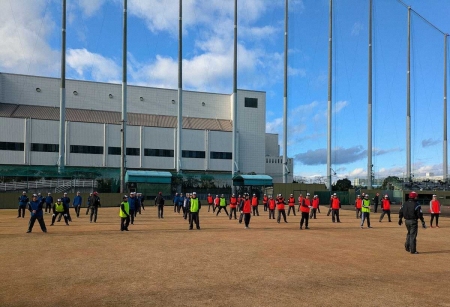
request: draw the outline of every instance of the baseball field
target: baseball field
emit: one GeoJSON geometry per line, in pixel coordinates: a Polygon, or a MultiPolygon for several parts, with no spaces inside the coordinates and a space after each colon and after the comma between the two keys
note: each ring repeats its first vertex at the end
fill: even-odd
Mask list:
{"type": "Polygon", "coordinates": [[[260,205],[260,216],[251,217],[250,230],[222,213],[217,216],[204,207],[200,212],[201,230],[188,230],[188,222],[166,205],[164,219],[157,219],[156,207],[147,207],[126,232],[121,232],[117,208],[100,208],[97,223],[90,223],[84,207],[78,219],[71,210],[73,221],[68,227],[62,222],[50,226],[51,214],[44,215],[48,232],[43,234],[37,222],[32,233],[26,233],[29,216],[28,210],[25,218],[16,218],[17,210],[0,210],[0,251],[1,269],[0,306],[270,306],[450,306],[450,222],[448,217],[440,217],[440,228],[419,229],[417,245],[418,255],[407,253],[404,248],[406,228],[397,224],[399,215],[393,214],[392,223],[388,223],[386,215],[382,223],[378,222],[379,214],[371,213],[372,229],[361,228],[353,210],[341,210],[341,223],[332,223],[324,207],[316,220],[310,220],[310,230],[299,230],[300,216],[288,216],[288,223],[271,221],[260,205]]]}

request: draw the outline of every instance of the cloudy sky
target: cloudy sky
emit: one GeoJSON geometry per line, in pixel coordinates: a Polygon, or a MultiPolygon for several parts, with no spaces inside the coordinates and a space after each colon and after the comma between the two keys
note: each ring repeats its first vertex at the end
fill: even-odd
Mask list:
{"type": "MultiPolygon", "coordinates": [[[[328,0],[290,0],[289,27],[288,156],[294,158],[294,175],[309,177],[326,175],[328,39],[328,0]]],[[[368,0],[334,0],[333,100],[332,167],[338,177],[365,177],[367,172],[367,90],[368,0]]],[[[374,0],[373,60],[373,169],[376,178],[392,175],[403,176],[406,168],[406,54],[407,10],[398,0],[374,0]]],[[[284,0],[239,0],[238,88],[265,91],[267,95],[267,132],[279,134],[282,140],[284,23],[284,0]]],[[[413,14],[412,22],[411,101],[412,133],[412,171],[415,176],[423,176],[426,172],[442,175],[443,121],[443,34],[413,14]]],[[[233,0],[184,0],[183,5],[183,89],[232,93],[233,34],[233,0]]],[[[0,5],[0,71],[5,72],[58,77],[60,73],[60,44],[61,0],[1,0],[0,5]]],[[[67,78],[121,83],[122,35],[122,0],[69,0],[67,34],[67,78]]],[[[129,0],[128,69],[128,84],[177,88],[178,0],[129,0]]],[[[443,32],[450,32],[450,0],[403,0],[443,32]]]]}

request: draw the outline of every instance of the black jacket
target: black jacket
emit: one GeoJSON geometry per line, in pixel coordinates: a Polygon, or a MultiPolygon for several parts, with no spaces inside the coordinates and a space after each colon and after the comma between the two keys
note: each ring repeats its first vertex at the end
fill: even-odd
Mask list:
{"type": "Polygon", "coordinates": [[[405,220],[416,220],[416,222],[419,218],[423,223],[424,221],[423,214],[422,212],[421,205],[414,200],[410,199],[403,204],[399,211],[399,219],[400,221],[403,217],[405,220]]]}

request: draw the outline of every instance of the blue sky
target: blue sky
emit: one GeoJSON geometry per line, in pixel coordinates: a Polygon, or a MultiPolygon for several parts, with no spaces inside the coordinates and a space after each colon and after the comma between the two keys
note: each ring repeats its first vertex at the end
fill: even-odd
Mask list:
{"type": "MultiPolygon", "coordinates": [[[[328,0],[291,0],[289,20],[289,77],[288,90],[289,112],[288,156],[295,158],[294,175],[312,178],[326,175],[328,40],[328,0]]],[[[366,177],[367,169],[367,88],[368,0],[334,0],[333,107],[332,167],[340,178],[366,177]]],[[[406,33],[407,9],[396,0],[374,0],[373,65],[373,165],[376,179],[390,175],[402,176],[406,168],[406,33]]],[[[267,95],[267,132],[280,133],[280,144],[282,138],[284,23],[284,0],[239,0],[238,88],[265,91],[267,95]]],[[[443,103],[443,35],[412,13],[411,109],[412,121],[412,172],[417,177],[429,172],[442,175],[443,103]]],[[[183,4],[184,25],[183,50],[184,89],[225,93],[232,93],[233,33],[233,0],[186,1],[183,4]]],[[[59,0],[2,0],[0,4],[0,71],[5,72],[60,77],[60,17],[61,9],[59,0]]],[[[67,32],[67,78],[121,83],[122,36],[122,0],[69,0],[67,32]]],[[[177,88],[178,0],[129,0],[128,79],[129,84],[177,88]]],[[[444,32],[450,32],[450,0],[405,0],[406,3],[444,32]]]]}

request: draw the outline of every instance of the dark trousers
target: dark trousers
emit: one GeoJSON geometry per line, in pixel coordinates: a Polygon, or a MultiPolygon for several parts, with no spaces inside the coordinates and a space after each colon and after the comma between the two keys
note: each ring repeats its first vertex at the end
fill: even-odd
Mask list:
{"type": "Polygon", "coordinates": [[[268,209],[268,207],[267,203],[263,203],[264,212],[265,211],[269,210],[268,209]]]}
{"type": "Polygon", "coordinates": [[[46,226],[44,221],[43,217],[41,217],[31,216],[29,221],[28,232],[31,232],[33,227],[36,220],[37,219],[41,228],[41,229],[43,232],[47,232],[46,226]]]}
{"type": "Polygon", "coordinates": [[[68,224],[68,219],[66,214],[64,213],[66,212],[54,212],[52,218],[51,226],[52,225],[53,225],[57,217],[57,215],[60,220],[62,216],[63,218],[64,216],[64,220],[66,224],[67,226],[68,224]]]}
{"type": "Polygon", "coordinates": [[[317,208],[312,208],[310,214],[310,218],[312,218],[316,219],[316,216],[317,208]]]}
{"type": "Polygon", "coordinates": [[[121,231],[128,230],[128,227],[130,223],[130,215],[126,216],[128,217],[121,217],[121,231]]]}
{"type": "Polygon", "coordinates": [[[208,211],[209,213],[212,206],[213,208],[213,213],[215,211],[214,206],[214,204],[212,203],[208,203],[208,211]]]}
{"type": "Polygon", "coordinates": [[[405,220],[405,224],[407,229],[407,233],[406,237],[405,248],[406,250],[411,252],[412,253],[416,252],[416,239],[418,232],[418,221],[416,220],[405,220]]]}
{"type": "Polygon", "coordinates": [[[277,221],[279,224],[281,220],[281,216],[283,216],[284,222],[286,222],[287,223],[285,210],[283,209],[280,210],[279,208],[278,213],[277,221]]]}
{"type": "Polygon", "coordinates": [[[158,218],[163,218],[164,206],[165,205],[159,204],[158,205],[158,218]]]}
{"type": "Polygon", "coordinates": [[[173,205],[174,212],[176,212],[177,208],[177,204],[175,202],[173,205]]]}
{"type": "MultiPolygon", "coordinates": [[[[70,217],[70,212],[68,207],[64,206],[65,211],[64,213],[67,217],[67,219],[71,222],[72,222],[71,215],[70,217]]],[[[62,217],[61,214],[58,218],[57,222],[60,222],[62,217]]]]}
{"type": "Polygon", "coordinates": [[[275,218],[275,210],[273,209],[269,209],[269,219],[273,218],[274,220],[275,218]]]}
{"type": "Polygon", "coordinates": [[[140,204],[136,204],[137,206],[136,210],[135,211],[135,218],[139,212],[140,215],[141,213],[141,205],[140,204]]]}
{"type": "Polygon", "coordinates": [[[300,229],[302,229],[303,225],[304,223],[306,228],[307,226],[308,228],[309,217],[309,213],[307,212],[302,212],[301,215],[300,225],[300,229]]]}
{"type": "Polygon", "coordinates": [[[79,217],[81,206],[79,205],[74,207],[75,214],[78,218],[79,217]]]}
{"type": "Polygon", "coordinates": [[[379,221],[381,222],[384,216],[387,214],[388,218],[388,221],[391,222],[390,211],[391,210],[383,210],[382,215],[381,213],[379,221]]]}
{"type": "Polygon", "coordinates": [[[430,226],[434,225],[433,224],[434,218],[436,218],[436,226],[438,226],[439,217],[439,213],[433,213],[435,214],[431,214],[430,226]]]}
{"type": "Polygon", "coordinates": [[[317,211],[319,214],[320,212],[320,206],[318,204],[317,211]]]}
{"type": "Polygon", "coordinates": [[[357,219],[361,218],[361,208],[355,208],[356,212],[356,217],[357,219]]]}
{"type": "Polygon", "coordinates": [[[129,209],[129,213],[130,219],[131,224],[134,224],[134,220],[136,215],[134,214],[136,214],[136,210],[134,209],[129,209]]]}
{"type": "Polygon", "coordinates": [[[25,210],[26,206],[24,205],[19,205],[18,210],[18,217],[20,217],[24,218],[25,216],[25,210]]]}
{"type": "Polygon", "coordinates": [[[259,215],[258,205],[255,206],[252,206],[253,214],[254,217],[255,215],[256,213],[258,217],[259,215]]]}
{"type": "Polygon", "coordinates": [[[46,203],[45,211],[46,213],[48,209],[49,214],[52,210],[52,204],[50,203],[46,203]]]}
{"type": "Polygon", "coordinates": [[[240,215],[239,219],[239,223],[242,223],[244,217],[244,213],[241,212],[240,215]]]}
{"type": "Polygon", "coordinates": [[[335,219],[339,224],[340,222],[339,213],[339,209],[332,209],[332,222],[335,222],[335,219]]]}
{"type": "Polygon", "coordinates": [[[228,217],[228,215],[229,215],[227,210],[226,207],[227,206],[219,206],[219,208],[216,214],[216,216],[220,213],[223,208],[224,210],[228,217]]]}
{"type": "Polygon", "coordinates": [[[181,207],[180,205],[177,205],[177,213],[180,213],[181,207]]]}
{"type": "Polygon", "coordinates": [[[245,227],[248,227],[250,222],[251,216],[251,214],[249,213],[244,213],[244,219],[245,227]]]}
{"type": "Polygon", "coordinates": [[[89,205],[87,206],[86,215],[88,215],[91,208],[91,206],[89,205]]]}
{"type": "Polygon", "coordinates": [[[188,229],[193,229],[193,226],[194,222],[195,222],[197,230],[198,229],[200,229],[199,220],[199,213],[197,212],[191,212],[190,215],[191,215],[190,218],[190,228],[188,229]]]}
{"type": "Polygon", "coordinates": [[[375,203],[374,206],[374,213],[378,213],[377,212],[378,203],[375,203]]]}
{"type": "Polygon", "coordinates": [[[234,219],[237,219],[236,213],[237,215],[237,209],[235,208],[230,208],[230,213],[229,217],[230,221],[232,218],[233,212],[234,214],[234,219]]]}
{"type": "Polygon", "coordinates": [[[91,206],[90,211],[91,209],[90,218],[90,222],[96,222],[97,220],[98,210],[98,206],[91,206]]]}
{"type": "Polygon", "coordinates": [[[362,212],[361,217],[361,227],[365,226],[364,225],[364,221],[367,220],[367,226],[370,227],[371,227],[370,224],[370,213],[368,212],[362,212]]]}
{"type": "Polygon", "coordinates": [[[183,214],[183,218],[186,219],[187,219],[187,215],[188,211],[186,208],[186,207],[183,206],[182,208],[183,214]]]}
{"type": "Polygon", "coordinates": [[[328,217],[332,212],[332,208],[329,208],[327,214],[328,217]]]}
{"type": "Polygon", "coordinates": [[[290,215],[291,209],[294,215],[295,217],[296,215],[295,210],[295,206],[289,206],[288,213],[288,217],[290,215]]]}

